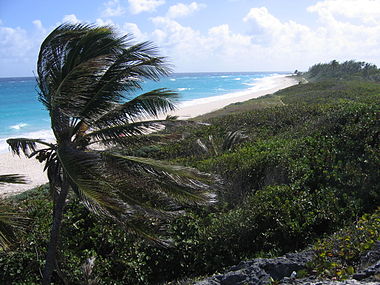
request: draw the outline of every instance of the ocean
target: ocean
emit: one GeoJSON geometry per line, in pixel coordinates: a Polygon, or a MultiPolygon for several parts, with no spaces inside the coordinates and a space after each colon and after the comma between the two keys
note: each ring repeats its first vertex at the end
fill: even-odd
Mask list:
{"type": "MultiPolygon", "coordinates": [[[[8,147],[6,143],[6,139],[12,137],[28,137],[46,139],[51,139],[50,122],[48,113],[37,99],[37,86],[35,78],[31,77],[23,77],[21,78],[0,78],[0,153],[8,151],[8,147]]],[[[167,88],[178,92],[180,96],[178,104],[186,106],[212,100],[218,100],[218,96],[235,96],[242,91],[258,91],[262,89],[269,89],[273,83],[273,78],[279,76],[283,76],[287,73],[249,72],[242,73],[178,73],[162,79],[158,82],[148,81],[143,84],[143,91],[136,92],[136,96],[143,92],[159,88],[167,88]]]]}

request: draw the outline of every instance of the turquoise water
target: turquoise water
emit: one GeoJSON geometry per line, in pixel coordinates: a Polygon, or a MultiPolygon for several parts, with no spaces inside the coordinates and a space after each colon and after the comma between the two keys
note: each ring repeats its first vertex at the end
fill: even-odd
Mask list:
{"type": "MultiPolygon", "coordinates": [[[[52,134],[48,131],[50,128],[49,115],[37,98],[37,90],[35,78],[0,78],[0,152],[6,151],[7,147],[5,143],[5,139],[11,137],[21,137],[48,138],[52,134]]],[[[275,75],[272,73],[265,73],[254,72],[250,73],[186,73],[174,74],[157,82],[146,82],[143,86],[144,91],[147,91],[158,88],[166,88],[177,91],[180,95],[179,101],[189,103],[193,100],[228,94],[252,88],[259,84],[260,79],[275,75]]]]}

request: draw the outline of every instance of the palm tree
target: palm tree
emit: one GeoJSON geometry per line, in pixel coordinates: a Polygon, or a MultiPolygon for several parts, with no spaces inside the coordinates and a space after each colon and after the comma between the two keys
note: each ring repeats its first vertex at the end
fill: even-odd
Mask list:
{"type": "Polygon", "coordinates": [[[209,203],[214,199],[210,192],[214,181],[210,175],[201,173],[191,168],[172,165],[162,161],[124,155],[109,147],[122,147],[138,142],[138,137],[165,124],[165,120],[140,120],[151,118],[174,108],[173,101],[178,94],[165,89],[153,90],[130,99],[141,86],[142,80],[158,80],[169,73],[169,68],[165,64],[164,58],[157,56],[156,49],[150,42],[133,44],[129,36],[119,37],[111,27],[98,27],[80,24],[62,24],[50,33],[42,44],[39,54],[37,66],[39,94],[39,99],[50,113],[51,125],[56,141],[52,143],[37,139],[20,138],[7,140],[13,152],[19,155],[23,153],[29,157],[36,157],[40,162],[44,162],[48,177],[54,206],[51,233],[43,276],[42,284],[49,284],[54,267],[61,222],[68,193],[71,189],[89,210],[97,214],[111,218],[122,227],[151,239],[156,239],[142,225],[141,220],[158,220],[166,217],[180,208],[183,203],[209,203]]]}
{"type": "MultiPolygon", "coordinates": [[[[3,198],[0,198],[0,248],[5,249],[9,248],[10,240],[14,238],[14,228],[16,228],[25,225],[26,218],[23,218],[8,205],[3,198]]],[[[26,182],[23,176],[15,174],[8,174],[4,175],[0,175],[0,187],[5,184],[9,183],[16,184],[23,184],[26,182]]]]}

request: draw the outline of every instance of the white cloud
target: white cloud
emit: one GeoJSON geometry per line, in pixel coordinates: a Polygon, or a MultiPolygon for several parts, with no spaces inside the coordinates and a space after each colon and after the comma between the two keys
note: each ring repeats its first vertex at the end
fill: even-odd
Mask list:
{"type": "Polygon", "coordinates": [[[142,12],[152,12],[156,10],[156,8],[164,4],[165,4],[165,0],[128,0],[130,7],[131,12],[134,14],[138,14],[142,12]]]}
{"type": "Polygon", "coordinates": [[[103,4],[105,8],[102,13],[102,16],[105,17],[113,17],[120,16],[126,13],[124,7],[121,6],[119,0],[111,0],[103,4]]]}
{"type": "Polygon", "coordinates": [[[134,40],[138,42],[147,41],[148,39],[148,38],[147,34],[143,33],[140,29],[137,24],[133,23],[129,23],[127,22],[126,24],[125,22],[121,28],[121,33],[124,34],[128,34],[132,35],[134,40]]]}
{"type": "Polygon", "coordinates": [[[95,25],[102,26],[115,26],[114,22],[111,20],[110,19],[104,20],[101,18],[97,18],[99,19],[96,19],[95,23],[97,24],[95,25]]]}
{"type": "Polygon", "coordinates": [[[35,68],[36,60],[40,44],[45,36],[43,27],[41,21],[35,20],[33,23],[34,28],[30,33],[19,27],[14,28],[12,27],[7,27],[0,24],[0,67],[0,77],[9,76],[32,76],[35,68]]]}
{"type": "MultiPolygon", "coordinates": [[[[376,26],[364,21],[365,15],[369,14],[374,15],[368,8],[362,8],[360,12],[353,12],[354,8],[351,4],[358,1],[348,0],[343,1],[337,0],[328,0],[318,2],[317,4],[308,8],[308,12],[314,12],[318,13],[319,19],[319,26],[313,28],[291,21],[283,22],[271,14],[265,7],[259,8],[252,8],[244,19],[245,22],[250,23],[257,26],[261,32],[254,35],[262,40],[260,44],[263,49],[264,54],[271,54],[280,59],[282,63],[298,64],[297,68],[305,68],[314,63],[321,61],[328,61],[332,59],[344,60],[353,59],[369,61],[379,60],[378,56],[374,57],[376,48],[380,43],[380,38],[377,36],[380,31],[380,27],[376,26]],[[362,17],[363,21],[357,22],[359,15],[362,17]],[[339,18],[338,16],[344,16],[344,19],[339,18]],[[337,2],[340,2],[338,6],[335,6],[337,2]],[[347,3],[347,7],[343,8],[347,3]]],[[[375,1],[359,1],[370,3],[375,1]]],[[[372,19],[377,19],[377,16],[372,19]]]]}
{"type": "Polygon", "coordinates": [[[278,19],[269,13],[266,7],[262,7],[260,8],[252,8],[249,12],[243,19],[243,21],[248,23],[253,22],[259,27],[260,27],[263,32],[261,39],[264,44],[277,45],[281,45],[284,47],[291,47],[295,44],[298,45],[302,45],[306,44],[312,31],[306,26],[298,24],[294,21],[282,22],[278,19]]]}
{"type": "Polygon", "coordinates": [[[170,7],[168,11],[166,16],[170,18],[175,18],[184,17],[189,15],[197,11],[206,7],[206,5],[205,4],[201,4],[196,2],[193,2],[187,5],[182,3],[179,3],[170,7]]]}
{"type": "MultiPolygon", "coordinates": [[[[137,42],[151,40],[159,47],[161,54],[166,55],[176,67],[175,71],[224,71],[281,70],[305,69],[314,63],[331,61],[333,59],[341,60],[355,59],[380,64],[380,57],[377,50],[380,45],[380,14],[379,1],[360,0],[368,5],[359,5],[353,0],[323,0],[309,7],[307,11],[316,15],[319,20],[312,26],[298,23],[290,20],[284,21],[275,16],[265,7],[255,7],[249,10],[242,21],[245,33],[235,31],[226,22],[203,31],[179,23],[176,19],[193,13],[203,7],[191,3],[183,6],[179,4],[170,7],[165,17],[151,17],[152,26],[149,31],[144,30],[135,23],[127,22],[121,24],[105,18],[96,19],[96,25],[113,25],[121,34],[132,33],[137,42]]],[[[16,27],[5,27],[0,21],[0,65],[25,70],[33,70],[39,46],[43,38],[53,27],[45,28],[40,20],[34,20],[32,33],[16,27]]],[[[129,0],[132,13],[151,12],[164,2],[164,0],[129,0]]],[[[63,20],[76,23],[79,21],[75,15],[66,15],[63,20]]],[[[7,69],[1,67],[0,72],[7,69]]]]}
{"type": "Polygon", "coordinates": [[[35,20],[32,22],[36,27],[38,29],[42,29],[43,27],[42,28],[42,24],[41,20],[35,20]]]}
{"type": "MultiPolygon", "coordinates": [[[[334,6],[330,10],[321,12],[324,8],[308,8],[309,12],[317,13],[319,20],[316,27],[307,26],[293,21],[283,21],[271,14],[267,7],[251,8],[242,20],[246,25],[249,32],[244,34],[233,31],[228,24],[224,24],[209,28],[205,34],[188,26],[183,26],[172,18],[166,17],[156,17],[151,20],[157,29],[147,37],[154,40],[171,59],[180,71],[219,70],[282,70],[305,69],[316,62],[326,62],[333,59],[342,60],[356,59],[376,63],[380,63],[380,58],[377,52],[380,41],[380,25],[373,25],[373,22],[378,20],[376,13],[367,8],[362,8],[360,12],[350,12],[348,8],[344,11],[339,11],[334,6]],[[364,21],[365,15],[372,15],[372,21],[364,21]],[[359,15],[363,15],[360,19],[359,15]]],[[[335,1],[328,0],[317,2],[316,7],[325,7],[320,3],[329,3],[335,1]]]]}
{"type": "Polygon", "coordinates": [[[0,39],[1,47],[0,51],[1,57],[10,58],[11,56],[20,57],[27,55],[32,45],[32,41],[28,36],[25,30],[18,27],[17,28],[5,27],[0,27],[0,39]]]}
{"type": "Polygon", "coordinates": [[[225,70],[230,70],[225,66],[233,64],[236,65],[236,62],[244,62],[243,64],[252,61],[246,56],[252,46],[251,43],[251,37],[237,33],[233,33],[230,29],[229,25],[222,25],[210,28],[206,35],[190,27],[183,26],[174,20],[166,17],[156,17],[151,20],[157,28],[152,34],[152,38],[166,55],[170,57],[175,66],[180,69],[176,71],[225,70]]]}
{"type": "MultiPolygon", "coordinates": [[[[46,28],[43,24],[41,20],[37,19],[32,22],[31,28],[29,31],[19,27],[8,27],[0,23],[0,77],[7,76],[32,76],[35,69],[37,58],[41,43],[47,35],[54,27],[54,26],[46,28]]],[[[57,26],[63,22],[78,23],[79,21],[74,14],[64,16],[61,22],[56,23],[55,26],[57,26]]]]}
{"type": "Polygon", "coordinates": [[[368,24],[380,24],[380,1],[376,0],[326,0],[324,1],[320,1],[306,9],[310,12],[314,12],[318,13],[321,19],[331,19],[331,17],[341,16],[352,19],[354,18],[368,24]]]}
{"type": "Polygon", "coordinates": [[[63,22],[67,22],[72,24],[76,24],[81,22],[76,16],[75,14],[68,14],[70,15],[65,15],[63,18],[63,22]]]}

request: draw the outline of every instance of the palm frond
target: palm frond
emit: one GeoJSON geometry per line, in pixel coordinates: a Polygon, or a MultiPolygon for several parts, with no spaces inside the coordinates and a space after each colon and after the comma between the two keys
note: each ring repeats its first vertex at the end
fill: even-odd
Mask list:
{"type": "Polygon", "coordinates": [[[178,116],[172,115],[167,115],[166,118],[166,120],[170,121],[174,121],[178,120],[178,116]]]}
{"type": "Polygon", "coordinates": [[[102,144],[108,146],[134,146],[143,145],[148,143],[152,143],[161,142],[167,140],[171,140],[177,136],[175,135],[169,134],[171,135],[156,133],[150,133],[140,136],[126,136],[118,137],[116,140],[113,136],[107,139],[92,139],[89,143],[88,141],[87,146],[89,146],[93,144],[102,144]]]}
{"type": "Polygon", "coordinates": [[[14,211],[12,207],[2,199],[0,199],[0,246],[4,249],[8,249],[11,242],[13,240],[16,238],[14,233],[15,229],[20,229],[24,228],[29,220],[28,218],[24,217],[15,211],[14,211]]]}
{"type": "Polygon", "coordinates": [[[158,218],[167,217],[173,213],[165,210],[160,207],[150,205],[145,197],[136,194],[136,187],[133,187],[135,181],[116,175],[112,171],[109,164],[106,165],[101,156],[96,152],[82,152],[67,148],[61,148],[59,151],[60,160],[66,173],[70,179],[70,185],[79,196],[86,207],[91,211],[101,216],[105,216],[121,223],[127,223],[120,218],[125,217],[142,217],[149,218],[153,217],[158,218]]]}
{"type": "Polygon", "coordinates": [[[149,117],[157,117],[159,113],[164,113],[175,110],[175,106],[173,100],[177,99],[178,94],[169,90],[161,88],[143,94],[123,104],[115,106],[113,109],[105,113],[92,123],[95,126],[99,128],[104,127],[121,124],[129,123],[133,121],[137,118],[139,119],[149,117]]]}
{"type": "MultiPolygon", "coordinates": [[[[117,37],[113,29],[109,27],[103,27],[95,28],[89,25],[70,25],[64,24],[53,31],[42,44],[38,62],[38,83],[40,90],[39,98],[52,113],[59,112],[68,117],[88,120],[112,109],[126,95],[122,92],[130,93],[141,87],[141,79],[148,79],[157,80],[162,76],[168,74],[169,69],[165,64],[163,58],[156,56],[156,48],[149,42],[137,44],[132,44],[129,36],[117,37]]],[[[69,127],[70,120],[62,120],[62,116],[52,116],[52,125],[61,125],[61,129],[69,127]]]]}
{"type": "Polygon", "coordinates": [[[223,152],[224,151],[233,149],[232,148],[232,147],[240,143],[241,143],[247,139],[248,139],[248,137],[243,131],[237,130],[236,131],[228,132],[224,139],[222,147],[223,152]]]}
{"type": "Polygon", "coordinates": [[[141,84],[143,79],[158,80],[163,75],[167,76],[169,69],[164,63],[163,58],[154,56],[155,48],[151,43],[147,42],[130,46],[122,51],[110,64],[98,80],[97,84],[93,84],[88,90],[88,101],[83,106],[78,116],[82,118],[90,119],[95,115],[103,113],[111,104],[120,102],[118,100],[124,97],[125,91],[128,95],[132,93],[137,89],[141,89],[141,84]]]}
{"type": "Polygon", "coordinates": [[[142,167],[146,166],[148,168],[152,167],[158,170],[166,172],[172,174],[179,175],[186,178],[198,180],[205,182],[212,182],[215,178],[210,174],[201,172],[193,168],[184,166],[170,164],[170,163],[166,161],[156,160],[148,158],[121,155],[116,153],[105,152],[102,154],[113,157],[121,159],[127,162],[137,163],[141,165],[142,167]]]}
{"type": "Polygon", "coordinates": [[[152,131],[162,129],[164,121],[156,120],[152,121],[145,121],[128,124],[122,125],[118,125],[104,128],[88,133],[78,139],[85,140],[89,140],[96,141],[100,142],[104,144],[110,144],[123,145],[123,143],[127,142],[126,137],[140,136],[147,133],[152,131]]]}
{"type": "Polygon", "coordinates": [[[62,24],[52,31],[43,42],[41,46],[37,64],[38,79],[37,80],[40,91],[39,95],[39,99],[45,106],[48,110],[52,109],[51,99],[54,94],[52,91],[57,89],[60,84],[60,82],[65,76],[65,71],[63,67],[65,60],[65,49],[69,48],[70,44],[74,39],[82,37],[86,32],[92,28],[92,26],[80,24],[76,25],[66,24],[62,24]]]}
{"type": "Polygon", "coordinates": [[[0,175],[0,186],[4,184],[10,183],[11,184],[24,184],[27,182],[24,176],[17,174],[6,174],[4,175],[0,175]]]}
{"type": "Polygon", "coordinates": [[[114,197],[114,193],[110,187],[105,187],[108,182],[102,179],[101,174],[105,172],[102,166],[101,156],[94,152],[86,152],[77,150],[67,146],[63,146],[58,149],[57,153],[61,164],[65,172],[68,176],[71,184],[80,195],[86,206],[87,207],[94,212],[100,214],[107,214],[107,209],[116,209],[121,210],[121,205],[118,200],[114,197]]]}
{"type": "Polygon", "coordinates": [[[18,155],[19,157],[22,152],[25,156],[29,157],[30,154],[35,152],[37,144],[40,144],[54,148],[54,144],[47,143],[40,139],[19,138],[14,138],[10,139],[7,139],[6,141],[10,147],[13,153],[18,155]]]}
{"type": "Polygon", "coordinates": [[[147,175],[145,179],[153,178],[156,184],[160,186],[160,190],[171,198],[182,203],[186,203],[205,204],[215,202],[215,196],[214,191],[217,189],[219,182],[218,178],[209,174],[203,173],[193,168],[171,164],[165,161],[153,160],[153,159],[131,156],[127,156],[115,153],[107,152],[103,152],[103,156],[107,157],[110,159],[114,160],[118,168],[126,171],[132,169],[137,169],[137,172],[143,172],[147,175]]]}

